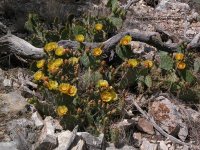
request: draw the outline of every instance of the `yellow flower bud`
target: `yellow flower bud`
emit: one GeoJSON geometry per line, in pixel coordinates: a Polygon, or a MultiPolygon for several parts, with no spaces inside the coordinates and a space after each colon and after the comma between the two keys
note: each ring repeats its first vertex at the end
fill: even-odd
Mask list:
{"type": "Polygon", "coordinates": [[[65,54],[65,49],[63,47],[59,47],[55,50],[55,54],[58,56],[61,56],[65,54]]]}
{"type": "Polygon", "coordinates": [[[153,64],[153,61],[149,60],[146,60],[142,62],[142,65],[146,68],[152,68],[153,64]]]}
{"type": "Polygon", "coordinates": [[[129,59],[128,61],[128,65],[133,68],[136,68],[134,67],[138,66],[138,61],[135,59],[129,59]]]}
{"type": "Polygon", "coordinates": [[[179,70],[181,70],[185,69],[186,65],[184,62],[177,62],[177,64],[176,65],[179,70]]]}
{"type": "Polygon", "coordinates": [[[124,36],[120,41],[120,44],[123,45],[127,45],[132,41],[132,37],[128,35],[124,36]]]}
{"type": "Polygon", "coordinates": [[[178,61],[180,61],[184,59],[184,54],[182,53],[176,53],[175,55],[175,59],[178,61]]]}
{"type": "Polygon", "coordinates": [[[74,86],[70,86],[68,90],[68,95],[71,96],[75,96],[77,92],[77,88],[74,86]]]}
{"type": "Polygon", "coordinates": [[[103,102],[109,102],[117,99],[117,95],[114,90],[105,90],[107,91],[103,91],[100,95],[103,102]]]}
{"type": "Polygon", "coordinates": [[[34,75],[34,79],[37,80],[41,80],[44,76],[43,72],[41,71],[37,71],[34,75]]]}
{"type": "Polygon", "coordinates": [[[42,68],[44,66],[45,62],[45,60],[44,59],[37,61],[37,65],[36,63],[37,68],[42,68]]]}
{"type": "Polygon", "coordinates": [[[96,57],[101,55],[103,51],[102,52],[101,48],[94,48],[92,53],[94,54],[92,55],[96,57]]]}
{"type": "Polygon", "coordinates": [[[104,26],[100,23],[96,23],[98,24],[95,24],[95,28],[97,31],[101,31],[103,27],[104,26]]]}
{"type": "Polygon", "coordinates": [[[58,86],[58,82],[57,81],[53,81],[51,79],[48,83],[48,89],[51,90],[57,90],[58,86]]]}
{"type": "Polygon", "coordinates": [[[66,83],[61,83],[59,86],[59,91],[64,94],[68,94],[68,91],[70,87],[70,84],[66,83]]]}
{"type": "Polygon", "coordinates": [[[107,81],[105,80],[99,80],[97,86],[100,87],[108,87],[109,85],[107,81]]]}
{"type": "Polygon", "coordinates": [[[47,44],[46,44],[44,48],[45,51],[48,52],[55,50],[58,46],[59,45],[55,42],[51,42],[47,44]]]}
{"type": "Polygon", "coordinates": [[[81,34],[79,34],[75,36],[76,41],[81,42],[85,41],[84,40],[84,36],[81,34]]]}
{"type": "Polygon", "coordinates": [[[62,60],[64,59],[59,58],[57,59],[53,62],[54,65],[58,67],[62,65],[64,61],[62,60]]]}
{"type": "Polygon", "coordinates": [[[66,106],[62,105],[63,106],[58,106],[57,109],[57,114],[61,117],[67,114],[68,110],[68,108],[66,106]]]}

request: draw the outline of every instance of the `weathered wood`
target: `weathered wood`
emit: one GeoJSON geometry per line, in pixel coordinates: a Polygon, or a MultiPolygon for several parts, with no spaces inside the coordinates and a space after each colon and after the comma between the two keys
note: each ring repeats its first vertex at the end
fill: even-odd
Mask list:
{"type": "MultiPolygon", "coordinates": [[[[177,43],[171,43],[163,42],[162,36],[157,32],[146,32],[135,30],[130,30],[132,31],[127,31],[119,33],[104,42],[100,43],[96,43],[84,42],[82,43],[87,47],[93,48],[101,46],[105,52],[112,50],[119,42],[123,36],[124,37],[126,35],[130,35],[134,41],[138,41],[146,43],[160,50],[168,52],[176,52],[181,45],[182,44],[181,42],[177,43]]],[[[23,58],[32,59],[40,59],[44,57],[45,55],[43,48],[37,48],[32,45],[26,41],[12,34],[8,33],[8,34],[0,38],[0,53],[8,53],[17,55],[23,58]]],[[[200,50],[200,34],[199,32],[190,43],[186,42],[188,43],[187,48],[189,50],[191,49],[200,50]]],[[[79,48],[80,44],[79,42],[67,40],[62,40],[57,43],[60,45],[71,48],[75,50],[79,48]]]]}
{"type": "Polygon", "coordinates": [[[43,53],[43,48],[37,48],[32,45],[26,41],[12,34],[8,33],[8,34],[0,38],[0,53],[9,53],[17,55],[24,58],[33,59],[39,59],[44,57],[45,55],[44,51],[43,53]]]}

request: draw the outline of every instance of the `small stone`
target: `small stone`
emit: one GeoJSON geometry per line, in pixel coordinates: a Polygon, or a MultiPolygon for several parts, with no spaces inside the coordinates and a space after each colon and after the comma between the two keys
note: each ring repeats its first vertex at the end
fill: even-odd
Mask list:
{"type": "Polygon", "coordinates": [[[153,144],[148,141],[148,140],[144,138],[142,144],[140,148],[140,150],[157,150],[158,146],[157,144],[153,144]]]}
{"type": "Polygon", "coordinates": [[[137,132],[133,134],[133,142],[135,147],[140,147],[141,143],[142,143],[141,138],[142,140],[142,136],[140,132],[137,132]]]}
{"type": "Polygon", "coordinates": [[[12,85],[12,81],[9,79],[4,79],[3,84],[5,87],[11,87],[12,85]]]}
{"type": "Polygon", "coordinates": [[[135,126],[135,121],[131,119],[124,119],[124,120],[117,123],[112,126],[122,129],[126,129],[125,130],[135,126]]]}
{"type": "Polygon", "coordinates": [[[68,130],[57,134],[58,138],[58,147],[54,150],[67,150],[69,148],[73,141],[71,141],[72,136],[74,136],[72,132],[68,130]]]}
{"type": "Polygon", "coordinates": [[[183,127],[181,127],[178,133],[178,137],[183,141],[185,141],[188,135],[188,127],[185,125],[187,124],[183,125],[183,127]]]}
{"type": "Polygon", "coordinates": [[[75,146],[72,147],[71,150],[85,150],[86,148],[86,146],[84,140],[80,139],[79,139],[75,146]]]}
{"type": "Polygon", "coordinates": [[[139,120],[137,126],[137,127],[139,130],[152,135],[155,134],[153,126],[150,122],[143,118],[139,118],[139,120]]]}
{"type": "Polygon", "coordinates": [[[33,117],[31,117],[34,122],[35,126],[39,129],[41,129],[44,125],[43,120],[39,113],[37,111],[33,113],[32,116],[33,117]]]}
{"type": "Polygon", "coordinates": [[[168,150],[168,146],[166,145],[164,141],[161,141],[159,144],[159,150],[168,150]]]}
{"type": "Polygon", "coordinates": [[[38,150],[43,150],[47,148],[47,146],[49,150],[50,150],[54,149],[57,145],[57,136],[55,134],[55,127],[53,122],[53,118],[49,116],[45,118],[44,122],[44,126],[41,132],[38,142],[35,144],[33,149],[38,150]]]}
{"type": "Polygon", "coordinates": [[[19,92],[11,92],[7,94],[0,94],[0,100],[1,98],[0,104],[1,110],[0,108],[0,113],[9,114],[16,114],[21,111],[25,110],[27,108],[25,107],[27,104],[26,99],[23,97],[22,96],[19,92]]]}
{"type": "Polygon", "coordinates": [[[92,149],[99,150],[100,150],[104,148],[104,134],[100,134],[99,137],[96,137],[86,132],[78,132],[77,135],[82,138],[83,138],[87,145],[88,145],[89,149],[90,150],[94,150],[92,149]]]}

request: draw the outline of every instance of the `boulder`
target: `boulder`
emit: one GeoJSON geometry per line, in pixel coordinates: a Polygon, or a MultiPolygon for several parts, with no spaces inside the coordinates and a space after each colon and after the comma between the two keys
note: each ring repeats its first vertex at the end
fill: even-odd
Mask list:
{"type": "Polygon", "coordinates": [[[34,123],[32,121],[25,118],[19,118],[21,119],[16,119],[12,120],[7,123],[7,131],[8,131],[11,138],[16,144],[18,149],[23,150],[31,149],[31,144],[35,142],[37,134],[35,130],[34,123]]]}
{"type": "MultiPolygon", "coordinates": [[[[76,126],[72,132],[68,130],[67,131],[63,131],[63,132],[57,134],[58,138],[58,147],[54,149],[57,150],[68,150],[73,143],[76,137],[77,132],[78,128],[78,125],[77,128],[76,126]]],[[[76,144],[77,148],[80,148],[82,143],[80,140],[80,143],[76,143],[80,145],[79,146],[77,145],[76,144]]]]}
{"type": "Polygon", "coordinates": [[[180,129],[181,124],[183,124],[183,121],[181,115],[178,111],[178,107],[174,104],[168,99],[162,96],[159,96],[157,99],[157,100],[150,104],[149,109],[149,113],[154,119],[162,129],[164,129],[167,133],[175,135],[177,135],[180,129]]]}
{"type": "Polygon", "coordinates": [[[37,142],[33,147],[33,149],[38,150],[43,150],[47,148],[47,146],[49,150],[50,150],[54,149],[57,145],[57,135],[55,134],[55,130],[54,121],[52,117],[49,116],[45,118],[44,122],[44,126],[42,130],[39,138],[37,142]]]}

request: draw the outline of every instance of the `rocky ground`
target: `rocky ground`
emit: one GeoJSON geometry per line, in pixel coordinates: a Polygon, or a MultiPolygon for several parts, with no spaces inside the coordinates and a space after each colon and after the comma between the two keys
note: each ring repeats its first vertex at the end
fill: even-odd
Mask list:
{"type": "MultiPolygon", "coordinates": [[[[0,150],[18,150],[27,150],[31,149],[36,150],[52,149],[59,150],[87,150],[85,149],[96,150],[104,149],[111,150],[117,149],[126,150],[134,150],[138,149],[145,150],[200,150],[200,115],[199,106],[196,104],[187,105],[182,101],[169,94],[163,93],[158,94],[149,99],[140,99],[138,102],[148,113],[153,118],[160,129],[166,131],[167,135],[163,136],[151,121],[139,113],[135,114],[136,110],[135,108],[128,113],[130,117],[112,125],[124,131],[128,131],[134,128],[134,132],[130,136],[129,143],[116,148],[113,143],[106,143],[103,133],[97,137],[85,132],[77,132],[78,128],[74,128],[74,131],[64,130],[63,129],[57,120],[49,116],[41,116],[34,106],[28,103],[28,99],[33,95],[38,94],[36,90],[37,86],[31,82],[32,76],[28,69],[20,68],[9,69],[5,70],[0,69],[0,150]],[[180,144],[176,144],[178,139],[180,144]],[[176,139],[171,138],[171,136],[175,137],[176,139]]],[[[162,29],[170,35],[175,37],[173,39],[178,41],[183,38],[192,39],[200,30],[200,21],[198,11],[200,3],[183,0],[179,2],[175,0],[162,0],[156,7],[148,6],[146,2],[141,0],[130,7],[128,13],[126,20],[124,23],[123,30],[132,29],[137,29],[145,31],[155,31],[162,29]],[[179,3],[181,2],[188,2],[186,3],[179,3]]],[[[21,31],[12,24],[13,31],[18,32],[21,31]]],[[[4,61],[8,63],[9,59],[7,57],[4,61]]],[[[126,141],[126,139],[121,138],[121,142],[126,141]]],[[[0,15],[4,12],[0,11],[0,15]]]]}

